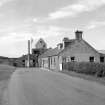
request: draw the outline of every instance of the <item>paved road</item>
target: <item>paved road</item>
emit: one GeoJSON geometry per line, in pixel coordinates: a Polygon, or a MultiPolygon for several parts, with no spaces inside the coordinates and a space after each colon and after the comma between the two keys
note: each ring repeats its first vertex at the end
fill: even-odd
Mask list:
{"type": "Polygon", "coordinates": [[[17,70],[13,75],[10,82],[8,90],[9,97],[9,101],[10,105],[105,105],[105,86],[102,85],[94,82],[91,82],[87,80],[80,79],[75,77],[71,77],[67,75],[59,73],[49,71],[45,70],[34,69],[30,69],[30,71],[27,69],[19,69],[21,70],[17,70]]]}

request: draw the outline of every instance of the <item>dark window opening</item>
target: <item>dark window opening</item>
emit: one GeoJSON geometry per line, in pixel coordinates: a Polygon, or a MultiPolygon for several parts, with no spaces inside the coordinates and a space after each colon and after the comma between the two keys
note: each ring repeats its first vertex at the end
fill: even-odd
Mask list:
{"type": "Polygon", "coordinates": [[[63,59],[63,63],[65,63],[66,62],[66,58],[64,57],[63,59]]]}
{"type": "Polygon", "coordinates": [[[104,57],[100,57],[100,62],[104,62],[104,57]]]}
{"type": "Polygon", "coordinates": [[[91,57],[89,58],[90,62],[94,62],[94,57],[91,57]]]}
{"type": "Polygon", "coordinates": [[[35,68],[35,60],[33,60],[33,65],[35,68]]]}
{"type": "Polygon", "coordinates": [[[52,63],[52,57],[51,59],[51,65],[52,63]]]}
{"type": "Polygon", "coordinates": [[[55,63],[55,59],[54,57],[54,61],[55,63]]]}
{"type": "Polygon", "coordinates": [[[46,47],[44,43],[43,47],[45,48],[46,47]]]}
{"type": "Polygon", "coordinates": [[[13,63],[13,67],[14,65],[16,68],[17,64],[18,63],[13,63]]]}
{"type": "Polygon", "coordinates": [[[75,61],[75,57],[71,57],[71,61],[74,62],[75,61]]]}
{"type": "Polygon", "coordinates": [[[34,51],[34,55],[36,52],[37,51],[34,51]]]}
{"type": "Polygon", "coordinates": [[[44,68],[44,63],[45,63],[43,59],[43,66],[44,68]]]}

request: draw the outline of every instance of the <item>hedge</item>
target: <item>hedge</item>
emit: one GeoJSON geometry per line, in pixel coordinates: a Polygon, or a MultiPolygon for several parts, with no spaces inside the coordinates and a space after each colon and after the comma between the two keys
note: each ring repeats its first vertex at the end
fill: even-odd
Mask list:
{"type": "Polygon", "coordinates": [[[82,73],[90,75],[104,76],[105,76],[105,64],[101,63],[85,62],[66,62],[68,63],[63,63],[63,69],[65,70],[74,71],[80,73],[82,73]]]}

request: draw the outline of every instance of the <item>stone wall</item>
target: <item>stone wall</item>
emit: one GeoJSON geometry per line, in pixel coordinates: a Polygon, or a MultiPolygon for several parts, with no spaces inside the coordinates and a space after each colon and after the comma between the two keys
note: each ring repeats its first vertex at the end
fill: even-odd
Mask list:
{"type": "Polygon", "coordinates": [[[66,50],[65,48],[63,52],[61,52],[60,56],[65,57],[63,58],[68,58],[75,57],[75,61],[80,62],[89,62],[89,58],[92,57],[94,57],[95,61],[96,62],[100,62],[100,54],[93,48],[89,45],[83,40],[79,41],[77,41],[72,45],[66,48],[66,50]]]}

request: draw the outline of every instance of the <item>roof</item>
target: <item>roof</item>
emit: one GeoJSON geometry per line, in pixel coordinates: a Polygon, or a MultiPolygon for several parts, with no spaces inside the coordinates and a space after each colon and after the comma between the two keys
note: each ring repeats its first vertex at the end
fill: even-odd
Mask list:
{"type": "Polygon", "coordinates": [[[70,39],[66,37],[64,37],[63,40],[65,42],[70,42],[71,43],[77,39],[70,39]]]}
{"type": "Polygon", "coordinates": [[[105,50],[98,50],[99,53],[105,54],[105,50]]]}
{"type": "Polygon", "coordinates": [[[105,50],[98,50],[98,51],[101,56],[105,56],[105,50]]]}
{"type": "Polygon", "coordinates": [[[53,49],[49,49],[44,53],[39,57],[41,58],[48,57],[57,55],[63,50],[59,49],[57,48],[59,47],[57,47],[53,49]]]}
{"type": "MultiPolygon", "coordinates": [[[[58,47],[54,48],[55,49],[50,49],[48,50],[39,57],[43,58],[57,55],[61,53],[67,49],[72,47],[70,46],[72,46],[77,42],[76,39],[71,39],[70,41],[69,39],[69,43],[68,46],[64,49],[58,49],[58,47]]],[[[90,47],[92,48],[92,50],[99,54],[102,54],[100,55],[105,56],[105,50],[100,50],[98,51],[95,49],[88,43],[84,40],[81,40],[90,47]]]]}
{"type": "MultiPolygon", "coordinates": [[[[57,55],[64,50],[66,49],[58,49],[58,47],[57,47],[53,49],[49,49],[39,57],[42,58],[53,56],[56,56],[57,55]]],[[[74,43],[75,41],[75,39],[70,39],[72,40],[69,40],[70,45],[74,43]]],[[[62,44],[61,42],[60,44],[62,44]]]]}
{"type": "Polygon", "coordinates": [[[73,44],[76,40],[77,39],[70,39],[69,42],[70,44],[69,45],[73,44]]]}
{"type": "MultiPolygon", "coordinates": [[[[75,43],[76,42],[78,41],[75,39],[73,39],[69,41],[71,41],[71,42],[66,48],[61,51],[62,52],[69,48],[71,48],[75,43]]],[[[99,54],[103,55],[104,54],[100,53],[87,42],[85,40],[81,40],[86,44],[94,51],[99,54]]]]}
{"type": "Polygon", "coordinates": [[[75,43],[76,39],[71,39],[70,41],[69,39],[69,44],[66,48],[61,51],[62,52],[69,48],[75,43]]]}

